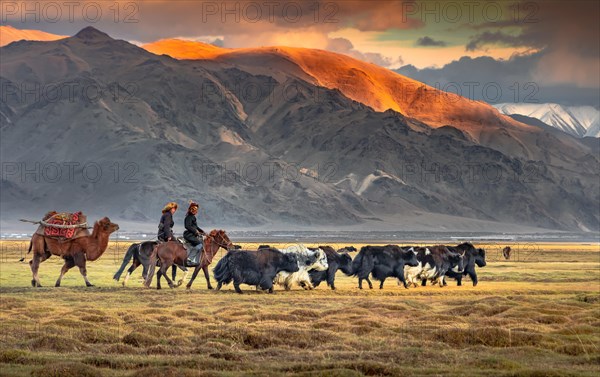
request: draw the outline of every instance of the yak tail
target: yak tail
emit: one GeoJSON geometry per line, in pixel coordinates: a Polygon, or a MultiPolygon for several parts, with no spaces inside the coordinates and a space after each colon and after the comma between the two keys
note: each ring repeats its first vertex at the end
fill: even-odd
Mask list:
{"type": "Polygon", "coordinates": [[[157,244],[154,248],[151,254],[150,258],[148,274],[145,281],[144,285],[149,288],[151,284],[155,271],[158,258],[158,246],[161,244],[157,244]]]}
{"type": "Polygon", "coordinates": [[[217,282],[225,284],[229,284],[233,279],[229,263],[230,254],[228,253],[218,262],[216,266],[213,270],[214,277],[217,282]]]}
{"type": "Polygon", "coordinates": [[[371,271],[373,262],[373,257],[369,252],[368,256],[366,251],[363,247],[356,257],[352,260],[352,275],[357,276],[361,274],[361,271],[371,271]]]}
{"type": "Polygon", "coordinates": [[[133,257],[136,248],[137,248],[139,252],[139,248],[141,244],[137,243],[139,244],[131,244],[124,256],[123,261],[120,267],[113,277],[114,280],[119,281],[120,278],[127,265],[131,260],[133,257]]]}
{"type": "Polygon", "coordinates": [[[364,258],[364,253],[361,251],[352,261],[352,273],[353,275],[357,275],[358,272],[362,266],[364,258]]]}

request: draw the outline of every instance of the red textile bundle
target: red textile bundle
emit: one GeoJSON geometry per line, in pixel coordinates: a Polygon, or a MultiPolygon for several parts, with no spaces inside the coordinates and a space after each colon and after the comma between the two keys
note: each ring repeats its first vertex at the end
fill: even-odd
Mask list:
{"type": "Polygon", "coordinates": [[[50,212],[44,217],[43,221],[50,225],[44,227],[44,235],[49,236],[55,237],[72,238],[78,228],[65,228],[51,227],[52,224],[64,226],[76,225],[81,223],[81,218],[82,212],[68,213],[64,213],[50,212]]]}

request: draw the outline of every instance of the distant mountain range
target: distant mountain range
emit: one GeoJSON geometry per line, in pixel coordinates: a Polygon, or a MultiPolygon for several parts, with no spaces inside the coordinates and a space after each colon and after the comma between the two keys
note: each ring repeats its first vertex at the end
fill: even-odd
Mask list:
{"type": "Polygon", "coordinates": [[[440,230],[525,231],[548,229],[599,231],[600,163],[596,149],[563,132],[520,122],[485,104],[450,95],[372,64],[326,51],[285,47],[230,50],[203,44],[185,44],[186,54],[179,56],[181,44],[172,41],[144,49],[90,27],[69,38],[49,42],[17,41],[1,48],[0,84],[9,91],[0,100],[1,157],[4,167],[0,189],[3,226],[19,216],[39,216],[49,210],[85,210],[90,218],[107,214],[121,221],[154,224],[166,201],[195,199],[201,202],[201,224],[229,227],[278,228],[440,230]],[[23,88],[40,88],[35,96],[23,88]]]}
{"type": "Polygon", "coordinates": [[[599,110],[591,106],[563,106],[558,104],[548,103],[542,104],[516,103],[505,103],[494,105],[502,114],[511,115],[517,114],[540,120],[545,124],[577,137],[600,137],[600,114],[599,110]]]}

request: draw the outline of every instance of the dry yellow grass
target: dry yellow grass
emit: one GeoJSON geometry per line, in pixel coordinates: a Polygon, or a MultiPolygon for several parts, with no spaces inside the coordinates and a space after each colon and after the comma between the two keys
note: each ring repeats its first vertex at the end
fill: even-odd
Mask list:
{"type": "Polygon", "coordinates": [[[88,266],[90,280],[98,287],[86,288],[78,271],[74,269],[65,276],[62,288],[51,288],[60,270],[61,261],[54,257],[43,263],[40,269],[43,288],[31,289],[29,265],[17,261],[26,250],[26,242],[0,242],[0,374],[44,376],[107,376],[296,375],[300,376],[425,375],[465,376],[514,375],[597,375],[600,359],[600,255],[598,245],[546,244],[513,245],[515,261],[503,261],[499,253],[504,244],[487,245],[489,266],[479,270],[480,284],[473,288],[467,278],[464,287],[456,287],[452,280],[447,288],[429,287],[405,290],[390,279],[383,290],[357,290],[356,280],[339,274],[336,281],[339,290],[333,292],[323,285],[310,293],[299,289],[288,292],[278,290],[272,295],[257,293],[246,287],[247,295],[236,295],[229,286],[222,292],[206,291],[204,279],[199,277],[191,291],[181,289],[157,291],[141,288],[139,269],[126,289],[111,279],[128,244],[112,242],[105,256],[88,266]]]}

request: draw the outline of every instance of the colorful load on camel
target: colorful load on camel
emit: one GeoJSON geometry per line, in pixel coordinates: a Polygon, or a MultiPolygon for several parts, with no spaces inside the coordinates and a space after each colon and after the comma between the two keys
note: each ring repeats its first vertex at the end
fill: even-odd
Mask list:
{"type": "Polygon", "coordinates": [[[81,212],[69,213],[63,212],[62,214],[55,211],[50,211],[44,216],[36,233],[44,236],[68,239],[78,238],[89,234],[86,216],[81,212]]]}

